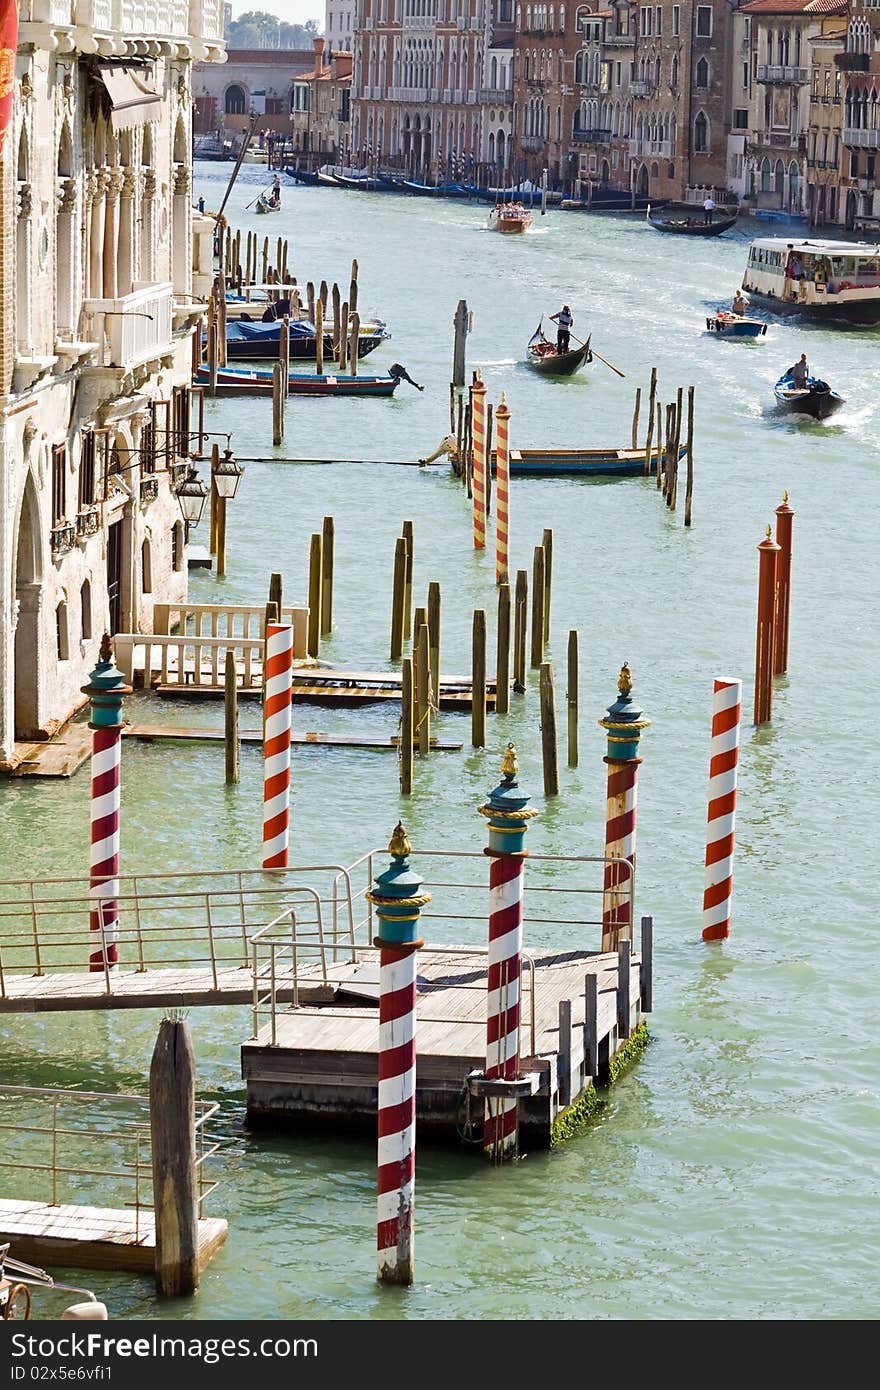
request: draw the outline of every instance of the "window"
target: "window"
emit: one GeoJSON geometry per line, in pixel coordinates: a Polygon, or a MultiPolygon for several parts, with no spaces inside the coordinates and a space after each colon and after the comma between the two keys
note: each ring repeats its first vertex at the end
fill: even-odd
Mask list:
{"type": "Polygon", "coordinates": [[[95,468],[96,444],[94,432],[88,431],[82,433],[79,481],[79,510],[89,507],[95,500],[95,468]]]}
{"type": "Polygon", "coordinates": [[[67,661],[69,657],[68,611],[66,600],[62,599],[56,607],[56,643],[58,661],[67,661]]]}
{"type": "Polygon", "coordinates": [[[825,101],[830,100],[830,91],[831,73],[830,68],[826,67],[824,71],[824,79],[823,96],[825,101]]]}
{"type": "Polygon", "coordinates": [[[698,5],[696,11],[696,34],[700,37],[711,37],[712,33],[712,20],[713,14],[712,7],[708,5],[698,5]]]}
{"type": "Polygon", "coordinates": [[[246,101],[244,89],[239,85],[232,85],[227,90],[225,94],[224,107],[225,114],[230,115],[245,115],[246,101]]]}
{"type": "Polygon", "coordinates": [[[662,35],[662,9],[659,5],[655,7],[655,32],[658,37],[662,35]]]}
{"type": "Polygon", "coordinates": [[[143,475],[147,476],[155,473],[156,461],[156,437],[155,414],[151,413],[150,419],[144,424],[141,432],[140,449],[140,464],[143,475]]]}
{"type": "Polygon", "coordinates": [[[835,70],[833,102],[839,103],[841,99],[841,71],[838,69],[835,70]]]}
{"type": "Polygon", "coordinates": [[[706,58],[700,58],[696,64],[695,73],[695,87],[698,89],[704,89],[708,88],[709,82],[709,67],[706,58]]]}
{"type": "Polygon", "coordinates": [[[151,551],[151,544],[149,539],[145,538],[142,544],[142,590],[144,594],[150,594],[152,591],[152,574],[151,551]]]}
{"type": "Polygon", "coordinates": [[[670,85],[673,90],[676,90],[678,86],[679,66],[679,62],[678,55],[673,55],[671,64],[670,85]]]}
{"type": "Polygon", "coordinates": [[[173,438],[175,457],[180,458],[188,458],[190,451],[190,433],[191,397],[190,390],[184,386],[174,387],[172,394],[173,424],[173,438]]]}
{"type": "Polygon", "coordinates": [[[651,35],[653,30],[653,7],[642,7],[640,11],[640,34],[643,38],[651,35]]]}
{"type": "Polygon", "coordinates": [[[742,84],[743,90],[747,91],[749,87],[749,67],[748,62],[743,62],[742,69],[742,84]]]}
{"type": "Polygon", "coordinates": [[[62,523],[66,518],[66,475],[67,453],[66,444],[53,446],[52,453],[52,526],[62,523]]]}
{"type": "Polygon", "coordinates": [[[735,109],[733,113],[733,130],[744,130],[748,129],[748,109],[735,109]]]}
{"type": "Polygon", "coordinates": [[[709,128],[707,118],[703,112],[699,112],[694,123],[694,149],[696,153],[707,153],[709,149],[709,128]]]}
{"type": "Polygon", "coordinates": [[[81,637],[84,642],[92,639],[92,605],[90,580],[86,579],[81,586],[80,595],[81,627],[81,637]]]}
{"type": "Polygon", "coordinates": [[[677,38],[680,34],[680,5],[673,5],[672,10],[672,36],[677,38]]]}

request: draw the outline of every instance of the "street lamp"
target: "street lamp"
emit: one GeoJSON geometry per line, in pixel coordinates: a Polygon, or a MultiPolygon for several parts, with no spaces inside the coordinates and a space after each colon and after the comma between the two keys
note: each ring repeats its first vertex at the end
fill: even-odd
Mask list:
{"type": "Polygon", "coordinates": [[[240,480],[243,475],[244,469],[234,458],[231,448],[226,446],[223,457],[212,470],[212,479],[218,496],[224,500],[234,500],[240,480]]]}
{"type": "Polygon", "coordinates": [[[190,466],[184,479],[175,490],[182,514],[187,525],[187,529],[197,526],[201,520],[208,495],[208,490],[194,467],[190,466]]]}

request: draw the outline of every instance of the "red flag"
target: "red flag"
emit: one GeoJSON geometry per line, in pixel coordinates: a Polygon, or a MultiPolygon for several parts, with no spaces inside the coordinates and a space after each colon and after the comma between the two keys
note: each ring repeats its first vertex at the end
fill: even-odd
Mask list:
{"type": "Polygon", "coordinates": [[[2,153],[6,132],[11,118],[15,79],[15,68],[18,32],[19,13],[17,0],[0,0],[0,153],[2,153]]]}

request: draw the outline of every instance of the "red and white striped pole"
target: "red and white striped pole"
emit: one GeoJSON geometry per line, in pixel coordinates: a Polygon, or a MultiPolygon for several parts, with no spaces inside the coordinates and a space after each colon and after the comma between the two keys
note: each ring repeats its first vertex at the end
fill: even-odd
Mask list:
{"type": "Polygon", "coordinates": [[[717,677],[714,682],[705,873],[702,939],[706,941],[727,939],[730,933],[733,861],[735,842],[735,813],[741,714],[742,680],[730,677],[717,677]]]}
{"type": "Polygon", "coordinates": [[[486,542],[487,453],[486,444],[486,388],[478,372],[471,391],[472,405],[473,451],[473,541],[475,549],[484,549],[486,542]]]}
{"type": "Polygon", "coordinates": [[[495,416],[496,424],[496,584],[509,583],[509,485],[510,481],[509,466],[509,424],[510,412],[503,393],[495,416]]]}
{"type": "Polygon", "coordinates": [[[416,952],[423,943],[418,937],[419,914],[432,895],[420,893],[421,881],[409,867],[408,857],[413,850],[401,822],[397,825],[388,848],[393,860],[387,870],[377,877],[366,897],[376,908],[380,926],[373,944],[379,948],[380,978],[378,1080],[377,1237],[377,1277],[381,1282],[408,1285],[413,1282],[414,1250],[414,1207],[416,1096],[416,952]]]}
{"type": "MultiPolygon", "coordinates": [[[[502,764],[502,780],[479,809],[488,821],[489,845],[484,851],[490,858],[486,1079],[512,1083],[518,1077],[520,1050],[521,979],[525,838],[529,820],[539,813],[527,806],[528,796],[523,794],[516,780],[518,768],[515,745],[509,743],[502,764]]],[[[487,1095],[483,1135],[483,1155],[496,1164],[516,1157],[518,1150],[518,1100],[504,1095],[501,1086],[497,1095],[487,1095]]]]}
{"type": "Polygon", "coordinates": [[[287,868],[288,864],[290,809],[290,772],[293,630],[290,625],[269,623],[266,629],[265,656],[264,753],[263,869],[287,868]]]}
{"type": "Polygon", "coordinates": [[[607,754],[604,760],[608,767],[607,781],[602,951],[616,951],[621,938],[632,940],[635,862],[636,858],[637,801],[638,768],[641,762],[638,753],[641,731],[651,723],[631,701],[632,680],[628,664],[623,664],[618,681],[618,699],[609,707],[606,716],[598,722],[607,732],[607,754]]]}
{"type": "Polygon", "coordinates": [[[89,956],[89,971],[97,973],[118,964],[119,884],[122,697],[132,691],[114,664],[110,636],[105,634],[101,643],[98,663],[91,673],[89,684],[81,688],[90,700],[92,740],[90,820],[90,932],[97,934],[91,939],[96,943],[89,956]]]}

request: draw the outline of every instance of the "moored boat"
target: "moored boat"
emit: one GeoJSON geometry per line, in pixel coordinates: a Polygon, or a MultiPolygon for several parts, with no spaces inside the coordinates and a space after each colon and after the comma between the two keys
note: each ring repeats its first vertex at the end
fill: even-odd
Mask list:
{"type": "Polygon", "coordinates": [[[489,217],[488,225],[491,230],[509,234],[524,233],[532,223],[532,213],[521,203],[506,203],[496,205],[492,210],[489,217]]]}
{"type": "MultiPolygon", "coordinates": [[[[393,395],[400,382],[396,376],[355,375],[327,372],[321,375],[288,373],[288,395],[308,396],[385,397],[393,395]]],[[[273,389],[273,371],[268,369],[237,367],[228,367],[217,370],[217,395],[236,395],[271,394],[273,389]]],[[[194,376],[194,384],[206,388],[210,386],[211,376],[209,367],[200,366],[194,376]]]]}
{"type": "Polygon", "coordinates": [[[311,171],[298,169],[292,166],[284,167],[284,173],[292,178],[297,182],[301,184],[313,186],[317,185],[319,181],[317,173],[311,171]]]}
{"type": "Polygon", "coordinates": [[[844,404],[844,400],[838,393],[834,392],[826,382],[813,376],[808,377],[806,387],[795,387],[791,368],[776,382],[774,393],[778,406],[791,413],[804,414],[816,419],[826,419],[844,404]]]}
{"type": "MultiPolygon", "coordinates": [[[[226,346],[227,359],[231,361],[277,359],[280,347],[281,321],[277,319],[267,323],[240,318],[227,323],[226,346]]],[[[316,354],[316,326],[308,320],[298,320],[289,323],[289,351],[291,360],[314,359],[316,354]]],[[[358,338],[358,359],[369,354],[390,336],[383,326],[374,331],[361,332],[358,338]]],[[[324,332],[324,355],[329,358],[333,355],[333,340],[331,332],[324,332]]]]}
{"type": "Polygon", "coordinates": [[[706,330],[717,337],[744,339],[755,339],[765,335],[767,326],[763,321],[721,310],[706,318],[706,330]]]}
{"type": "MultiPolygon", "coordinates": [[[[526,477],[612,477],[643,475],[645,462],[645,448],[609,447],[596,449],[535,449],[511,450],[509,458],[511,475],[526,477]]],[[[651,458],[652,465],[656,465],[658,450],[654,447],[651,458]]],[[[679,460],[686,458],[686,446],[680,446],[679,460]]],[[[492,468],[495,472],[495,454],[493,450],[492,468]]]]}
{"type": "Polygon", "coordinates": [[[590,338],[578,347],[572,350],[560,353],[552,342],[544,335],[541,323],[527,345],[526,359],[530,367],[541,374],[555,376],[570,376],[586,363],[592,361],[592,354],[590,350],[590,338]]]}
{"type": "Polygon", "coordinates": [[[737,213],[717,215],[717,210],[712,216],[712,221],[707,221],[703,210],[693,205],[668,203],[659,211],[649,203],[646,210],[646,218],[651,226],[658,231],[680,235],[707,237],[717,236],[733,227],[737,219],[737,213]]]}
{"type": "Polygon", "coordinates": [[[793,240],[777,237],[756,239],[751,243],[742,285],[752,302],[777,315],[797,315],[833,323],[868,325],[880,323],[880,244],[808,239],[793,240]]]}

